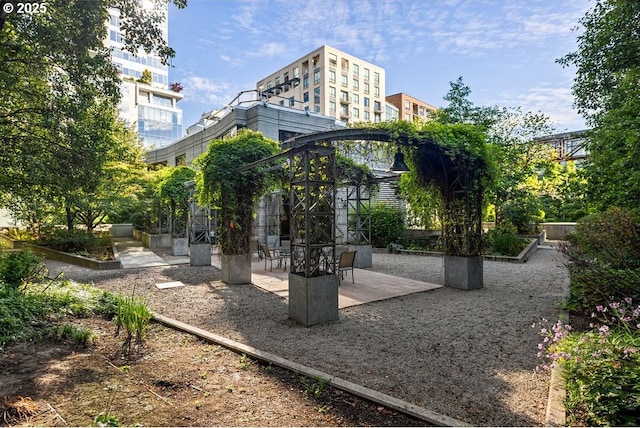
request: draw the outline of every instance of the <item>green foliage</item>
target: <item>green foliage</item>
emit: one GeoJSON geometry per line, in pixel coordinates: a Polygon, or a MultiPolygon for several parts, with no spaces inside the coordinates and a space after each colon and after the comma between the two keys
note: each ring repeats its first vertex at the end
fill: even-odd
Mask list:
{"type": "Polygon", "coordinates": [[[636,208],[640,201],[640,169],[637,161],[640,156],[640,118],[637,113],[640,109],[640,60],[637,54],[640,49],[640,39],[637,31],[640,8],[640,2],[621,0],[598,0],[580,21],[582,33],[577,37],[578,49],[557,60],[565,67],[576,67],[573,91],[577,108],[593,128],[588,145],[590,159],[586,167],[589,179],[589,195],[592,203],[601,211],[610,206],[636,208]]]}
{"type": "Polygon", "coordinates": [[[498,224],[506,223],[515,226],[518,234],[534,234],[538,232],[539,226],[544,218],[544,212],[541,210],[542,206],[538,197],[532,193],[526,192],[517,192],[513,194],[511,198],[503,203],[501,209],[501,216],[498,224]]]}
{"type": "Polygon", "coordinates": [[[65,340],[70,340],[77,346],[85,346],[89,344],[97,338],[97,335],[90,329],[86,327],[67,323],[56,326],[53,331],[53,336],[58,339],[65,340]]]}
{"type": "Polygon", "coordinates": [[[126,334],[123,342],[122,349],[124,355],[130,355],[132,351],[132,346],[135,339],[135,344],[140,345],[143,343],[146,330],[152,317],[151,313],[148,308],[144,299],[136,296],[127,296],[118,298],[118,303],[117,312],[114,321],[116,325],[116,330],[115,334],[117,337],[122,329],[126,334]]]}
{"type": "Polygon", "coordinates": [[[208,151],[197,158],[193,163],[199,167],[196,178],[199,203],[204,206],[208,205],[218,210],[218,237],[222,254],[246,254],[250,252],[250,241],[254,206],[265,192],[280,183],[280,175],[276,172],[263,172],[266,168],[277,165],[282,159],[242,172],[237,171],[238,168],[253,162],[261,160],[281,152],[278,143],[265,137],[259,132],[243,129],[235,137],[225,140],[214,140],[209,144],[208,151]]]}
{"type": "Polygon", "coordinates": [[[627,296],[621,301],[613,300],[604,305],[595,307],[591,317],[593,321],[588,332],[573,332],[570,325],[564,325],[560,321],[550,328],[543,325],[541,331],[544,340],[539,345],[539,356],[551,361],[551,366],[560,365],[563,370],[567,395],[565,403],[568,426],[637,426],[640,422],[640,344],[639,326],[640,318],[640,306],[627,296]]]}
{"type": "Polygon", "coordinates": [[[604,213],[590,215],[578,222],[575,234],[569,237],[570,244],[562,247],[563,252],[567,255],[570,261],[569,269],[571,280],[570,292],[567,302],[568,309],[587,316],[593,307],[605,304],[609,298],[621,299],[625,297],[640,299],[640,244],[639,236],[640,223],[631,211],[617,208],[612,208],[604,213]]]}
{"type": "Polygon", "coordinates": [[[152,83],[152,74],[150,70],[148,69],[144,69],[141,76],[138,80],[138,82],[148,84],[152,83]]]}
{"type": "Polygon", "coordinates": [[[309,378],[305,376],[301,376],[300,381],[305,388],[305,394],[311,395],[315,398],[321,397],[325,391],[327,382],[328,381],[318,376],[313,378],[309,378]]]}
{"type": "Polygon", "coordinates": [[[40,234],[35,241],[36,244],[60,251],[65,252],[86,255],[90,253],[104,253],[111,249],[111,235],[107,232],[100,232],[96,233],[78,229],[67,230],[54,227],[42,229],[40,234]]]}
{"type": "Polygon", "coordinates": [[[42,277],[42,272],[44,268],[44,260],[40,257],[36,256],[32,251],[28,250],[13,252],[8,252],[0,251],[0,282],[16,289],[26,282],[34,281],[42,277]]]}
{"type": "Polygon", "coordinates": [[[178,167],[169,168],[163,173],[165,174],[159,184],[159,197],[169,203],[172,221],[172,232],[174,237],[186,237],[189,208],[189,190],[184,184],[185,182],[194,181],[196,173],[193,169],[183,166],[178,167]]]}
{"type": "MultiPolygon", "coordinates": [[[[111,300],[108,293],[90,286],[75,283],[68,281],[55,281],[34,283],[22,292],[12,287],[6,286],[0,286],[0,348],[7,344],[22,340],[36,340],[56,333],[58,320],[70,317],[83,317],[92,314],[105,314],[106,302],[111,300]]],[[[82,338],[84,334],[80,330],[71,335],[73,340],[82,338]]],[[[88,333],[87,339],[91,338],[88,333]]]]}
{"type": "Polygon", "coordinates": [[[337,180],[343,183],[352,185],[363,184],[375,177],[368,165],[356,162],[350,158],[336,153],[335,162],[337,180]]]}
{"type": "Polygon", "coordinates": [[[491,230],[485,235],[485,241],[486,253],[490,254],[508,256],[518,256],[521,251],[525,248],[528,243],[527,240],[518,236],[516,228],[508,223],[504,223],[491,230]]]}
{"type": "Polygon", "coordinates": [[[569,161],[563,165],[559,163],[551,163],[546,167],[538,188],[539,201],[545,214],[544,220],[548,222],[575,222],[579,220],[590,213],[591,208],[587,198],[587,182],[584,168],[577,169],[574,161],[569,161]]]}
{"type": "Polygon", "coordinates": [[[373,247],[384,248],[391,243],[396,243],[402,240],[405,229],[404,216],[403,212],[399,208],[388,205],[384,203],[375,203],[369,208],[365,208],[363,215],[365,216],[370,215],[371,219],[371,242],[373,247]],[[370,210],[369,214],[366,210],[370,210]]]}

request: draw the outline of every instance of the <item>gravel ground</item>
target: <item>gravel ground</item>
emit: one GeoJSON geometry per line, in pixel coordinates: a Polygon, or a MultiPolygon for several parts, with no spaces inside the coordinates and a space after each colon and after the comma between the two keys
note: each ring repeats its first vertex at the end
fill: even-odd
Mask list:
{"type": "MultiPolygon", "coordinates": [[[[470,291],[444,288],[343,309],[338,321],[307,328],[288,320],[287,301],[251,285],[228,286],[220,281],[220,271],[213,267],[173,266],[112,271],[94,271],[49,261],[50,277],[63,270],[66,278],[87,282],[112,291],[146,295],[151,308],[156,312],[365,386],[474,425],[491,426],[543,426],[549,379],[548,373],[535,373],[538,334],[530,325],[541,318],[556,319],[569,282],[562,255],[555,250],[540,249],[524,264],[484,261],[484,289],[470,291]],[[187,287],[157,290],[155,282],[182,281],[187,287]]],[[[435,257],[373,253],[374,270],[403,277],[437,283],[443,283],[443,258],[435,257]]]]}

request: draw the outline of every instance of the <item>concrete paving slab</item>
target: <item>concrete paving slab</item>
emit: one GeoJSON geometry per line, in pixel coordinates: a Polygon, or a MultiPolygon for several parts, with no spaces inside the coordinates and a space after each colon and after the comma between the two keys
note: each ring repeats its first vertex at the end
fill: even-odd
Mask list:
{"type": "Polygon", "coordinates": [[[166,261],[147,248],[143,247],[141,242],[130,238],[113,238],[116,259],[120,260],[123,268],[135,268],[159,266],[165,266],[169,264],[166,261]]]}
{"type": "Polygon", "coordinates": [[[180,281],[172,281],[174,282],[158,283],[155,284],[158,289],[163,289],[179,287],[185,286],[185,284],[180,281]]]}

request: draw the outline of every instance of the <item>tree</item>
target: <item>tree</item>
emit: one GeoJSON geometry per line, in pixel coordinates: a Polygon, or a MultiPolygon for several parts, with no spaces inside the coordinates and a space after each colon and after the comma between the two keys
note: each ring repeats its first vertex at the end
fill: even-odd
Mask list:
{"type": "Polygon", "coordinates": [[[573,66],[577,68],[573,88],[575,103],[579,112],[585,116],[589,125],[594,127],[589,139],[590,160],[586,166],[589,179],[589,192],[592,202],[601,210],[613,205],[637,209],[640,202],[640,119],[638,115],[640,108],[640,36],[637,25],[640,20],[640,3],[626,0],[598,0],[595,5],[579,22],[585,31],[578,38],[578,48],[557,61],[564,66],[573,66]]]}
{"type": "Polygon", "coordinates": [[[172,222],[171,223],[172,229],[171,231],[174,237],[186,237],[187,224],[189,208],[189,199],[190,193],[188,188],[183,183],[194,180],[196,174],[194,170],[188,167],[182,166],[168,169],[166,176],[160,181],[159,189],[160,197],[169,201],[172,222]]]}
{"type": "MultiPolygon", "coordinates": [[[[115,108],[119,101],[119,77],[102,42],[107,35],[105,23],[109,17],[108,8],[112,6],[121,9],[121,28],[127,33],[126,44],[131,53],[141,48],[147,51],[155,50],[165,64],[175,53],[165,44],[159,24],[165,13],[162,7],[167,2],[158,0],[152,9],[140,7],[138,0],[113,0],[105,2],[74,0],[53,0],[43,3],[44,8],[33,14],[6,13],[5,5],[14,2],[0,0],[0,85],[3,89],[3,95],[0,99],[0,170],[4,171],[0,178],[0,194],[17,196],[41,193],[46,201],[58,198],[61,183],[69,179],[82,184],[82,177],[74,176],[85,164],[84,145],[92,128],[82,127],[92,121],[86,115],[115,108]]],[[[179,7],[184,7],[186,0],[172,0],[179,7]]]]}
{"type": "Polygon", "coordinates": [[[450,104],[437,113],[436,118],[441,123],[469,123],[486,132],[491,150],[497,169],[493,187],[488,190],[486,201],[495,205],[496,224],[506,221],[513,222],[521,233],[528,232],[531,224],[541,220],[541,206],[538,200],[536,186],[531,184],[531,178],[537,179],[539,173],[553,162],[554,154],[551,148],[537,142],[536,138],[553,133],[548,117],[540,113],[524,112],[519,108],[477,107],[468,99],[471,89],[463,83],[461,77],[455,82],[451,82],[451,88],[444,98],[450,104]]]}

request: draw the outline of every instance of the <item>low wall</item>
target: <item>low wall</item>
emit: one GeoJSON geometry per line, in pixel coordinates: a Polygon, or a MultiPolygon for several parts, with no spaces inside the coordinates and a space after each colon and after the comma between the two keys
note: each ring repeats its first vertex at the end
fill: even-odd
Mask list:
{"type": "Polygon", "coordinates": [[[542,223],[542,227],[546,234],[546,240],[567,240],[567,234],[575,231],[576,226],[576,222],[551,222],[549,223],[542,223]]]}
{"type": "Polygon", "coordinates": [[[101,261],[78,255],[62,252],[28,243],[23,243],[21,248],[28,248],[36,254],[49,259],[63,262],[96,270],[104,270],[121,269],[122,266],[119,260],[115,260],[101,261]]]}
{"type": "Polygon", "coordinates": [[[113,238],[133,237],[133,224],[112,224],[110,227],[110,233],[113,238]]]}
{"type": "Polygon", "coordinates": [[[132,233],[133,238],[142,242],[143,246],[150,249],[165,248],[171,248],[172,244],[171,233],[157,234],[151,234],[134,229],[133,228],[132,233]]]}

